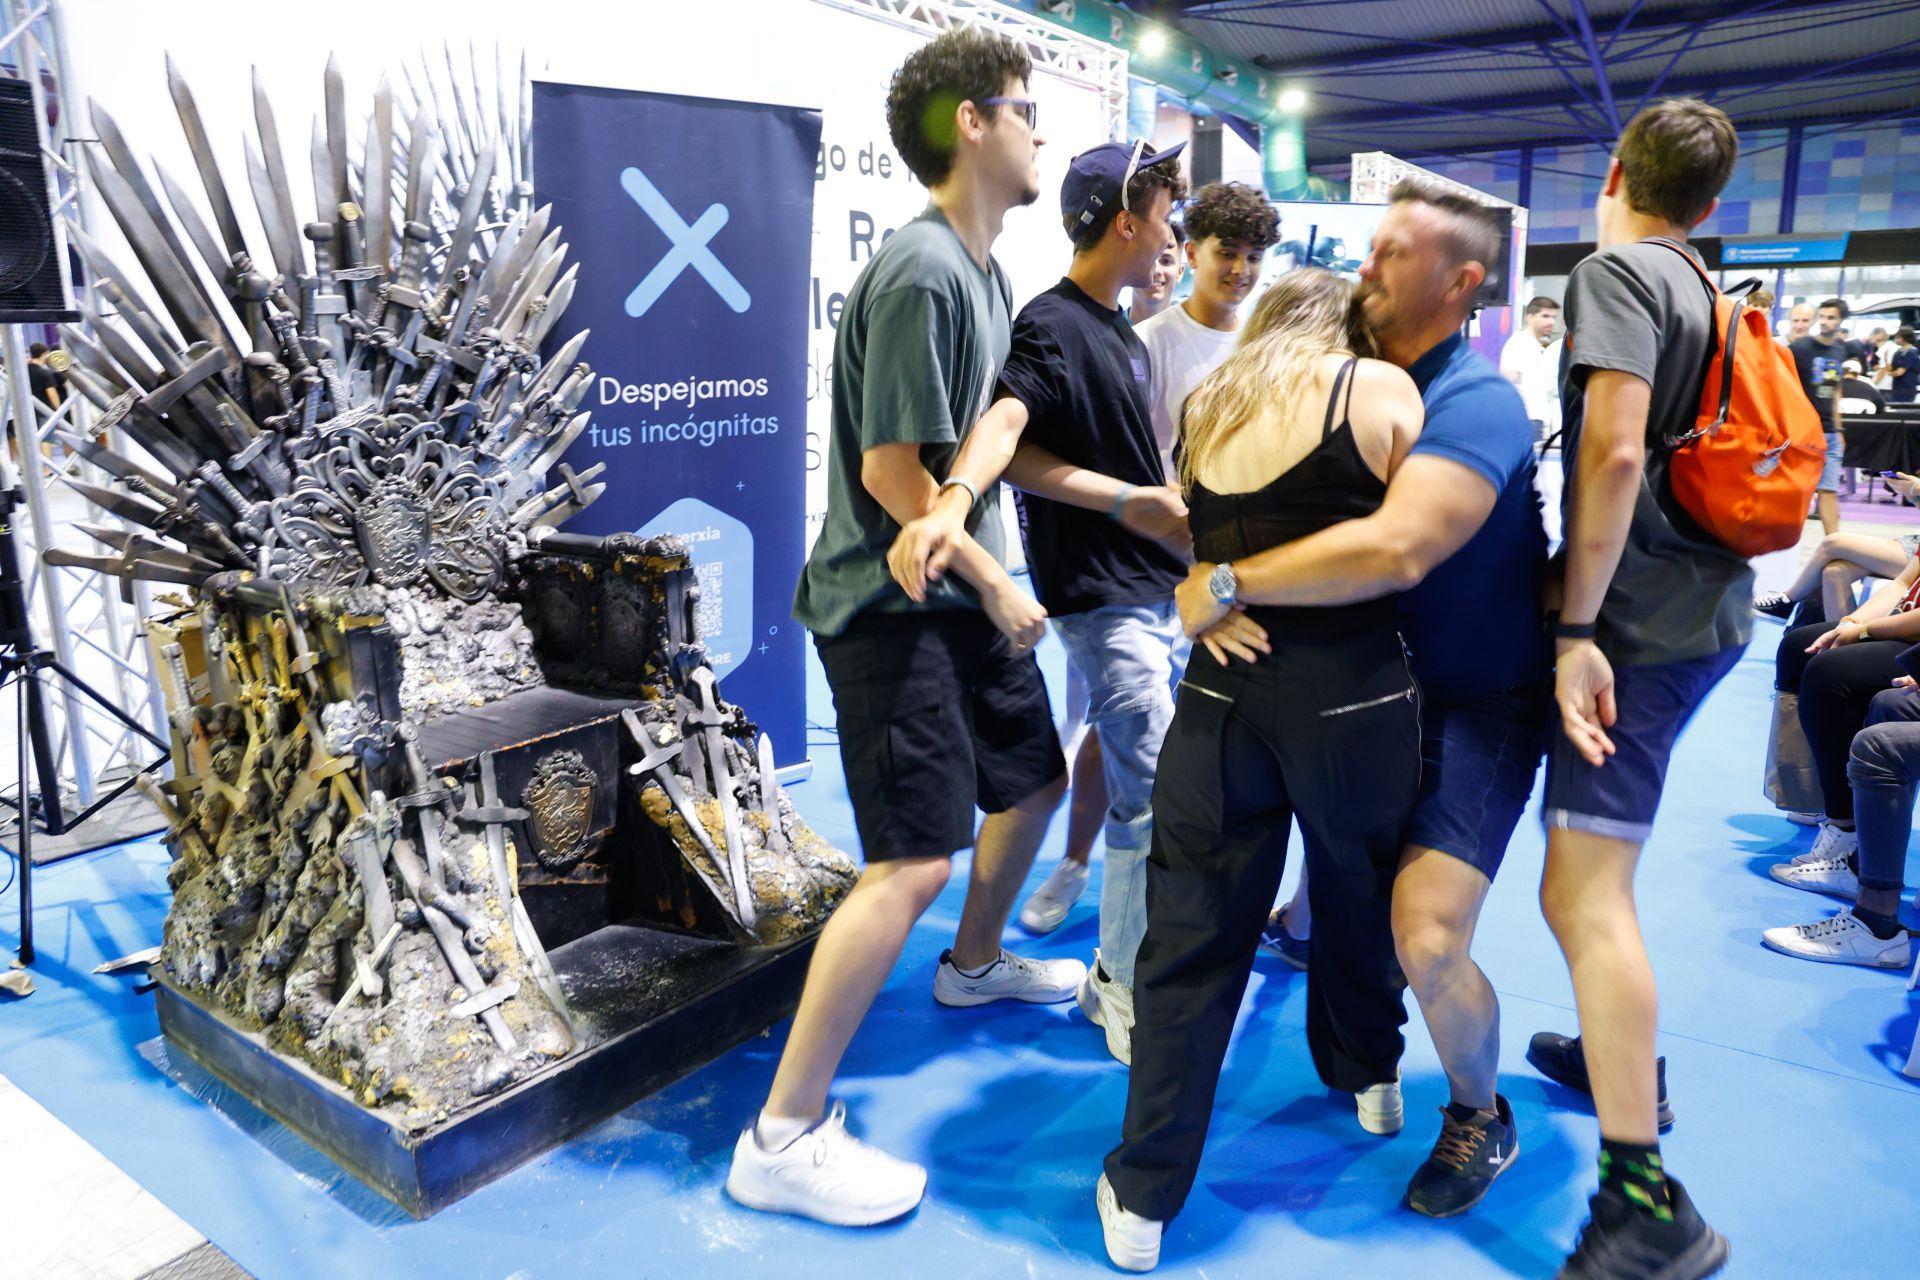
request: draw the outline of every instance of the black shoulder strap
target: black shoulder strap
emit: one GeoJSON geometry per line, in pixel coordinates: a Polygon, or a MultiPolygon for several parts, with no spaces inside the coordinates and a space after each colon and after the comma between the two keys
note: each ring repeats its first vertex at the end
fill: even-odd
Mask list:
{"type": "Polygon", "coordinates": [[[1343,415],[1340,425],[1350,427],[1350,412],[1351,396],[1350,377],[1357,362],[1357,357],[1350,357],[1343,365],[1336,376],[1336,380],[1330,396],[1323,425],[1322,441],[1329,439],[1335,430],[1334,413],[1340,402],[1343,387],[1347,388],[1347,414],[1343,415]]]}

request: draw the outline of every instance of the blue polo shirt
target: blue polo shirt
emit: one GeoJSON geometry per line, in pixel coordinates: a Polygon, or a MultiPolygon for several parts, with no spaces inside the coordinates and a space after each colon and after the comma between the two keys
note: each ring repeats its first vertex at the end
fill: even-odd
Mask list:
{"type": "Polygon", "coordinates": [[[1499,494],[1486,522],[1464,546],[1397,601],[1397,616],[1416,674],[1430,700],[1451,701],[1502,690],[1547,677],[1551,670],[1551,646],[1543,627],[1541,587],[1549,550],[1534,480],[1534,430],[1517,389],[1456,334],[1421,357],[1408,370],[1423,399],[1426,421],[1413,453],[1447,458],[1483,476],[1499,494]]]}

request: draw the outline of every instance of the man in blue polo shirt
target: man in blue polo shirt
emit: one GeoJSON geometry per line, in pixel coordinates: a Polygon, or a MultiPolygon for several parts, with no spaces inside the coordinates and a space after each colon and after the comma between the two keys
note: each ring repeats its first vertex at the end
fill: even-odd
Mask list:
{"type": "MultiPolygon", "coordinates": [[[[1214,626],[1236,605],[1335,605],[1402,592],[1397,613],[1423,693],[1423,778],[1395,884],[1392,925],[1401,966],[1417,996],[1449,1080],[1451,1096],[1433,1152],[1411,1179],[1405,1203],[1428,1216],[1452,1216],[1476,1204],[1519,1150],[1511,1108],[1497,1092],[1498,1006],[1494,990],[1468,953],[1478,915],[1529,795],[1545,745],[1552,667],[1540,599],[1548,546],[1533,483],[1532,426],[1517,390],[1460,337],[1476,290],[1498,254],[1502,233],[1490,210],[1469,198],[1411,179],[1398,184],[1362,269],[1361,305],[1384,358],[1407,369],[1421,393],[1427,416],[1420,438],[1391,481],[1379,511],[1233,564],[1239,590],[1234,602],[1218,602],[1207,585],[1213,565],[1198,563],[1177,593],[1183,621],[1190,635],[1214,626]]],[[[1236,656],[1257,661],[1256,651],[1240,646],[1236,656]]]]}

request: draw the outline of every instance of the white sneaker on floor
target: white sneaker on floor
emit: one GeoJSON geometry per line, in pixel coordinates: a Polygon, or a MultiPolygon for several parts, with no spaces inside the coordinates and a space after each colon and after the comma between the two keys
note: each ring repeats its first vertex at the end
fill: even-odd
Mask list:
{"type": "Polygon", "coordinates": [[[1076,999],[1083,1013],[1094,1024],[1103,1028],[1109,1053],[1118,1061],[1131,1066],[1131,1034],[1134,1018],[1131,990],[1106,975],[1100,965],[1100,952],[1096,949],[1093,963],[1076,992],[1076,999]]]}
{"type": "Polygon", "coordinates": [[[1818,824],[1818,833],[1812,848],[1790,860],[1796,865],[1835,858],[1843,858],[1856,852],[1858,844],[1857,833],[1853,831],[1844,831],[1833,825],[1822,817],[1818,824]]]}
{"type": "Polygon", "coordinates": [[[1089,866],[1063,857],[1044,882],[1037,888],[1020,909],[1018,920],[1022,928],[1035,935],[1045,935],[1059,928],[1086,888],[1089,877],[1089,866]]]}
{"type": "Polygon", "coordinates": [[[1768,869],[1772,878],[1791,887],[1842,899],[1850,903],[1857,901],[1859,888],[1857,875],[1849,866],[1845,856],[1801,862],[1777,863],[1768,869]]]}
{"type": "Polygon", "coordinates": [[[1111,1262],[1119,1269],[1134,1272],[1151,1271],[1158,1265],[1163,1223],[1142,1217],[1121,1207],[1107,1177],[1103,1172],[1097,1184],[1096,1199],[1106,1247],[1111,1262]]]}
{"type": "Polygon", "coordinates": [[[1818,827],[1824,825],[1826,820],[1824,813],[1809,811],[1787,811],[1784,816],[1793,824],[1811,827],[1818,827]]]}
{"type": "Polygon", "coordinates": [[[1391,1136],[1401,1131],[1404,1123],[1404,1106],[1398,1070],[1395,1081],[1373,1085],[1355,1093],[1357,1113],[1361,1127],[1368,1132],[1382,1136],[1391,1136]]]}
{"type": "Polygon", "coordinates": [[[1077,960],[1039,960],[1021,957],[1002,949],[997,960],[978,976],[966,976],[952,963],[950,950],[941,954],[934,985],[934,998],[941,1004],[958,1007],[976,1006],[1001,1000],[1013,1000],[1043,1004],[1060,1003],[1073,998],[1086,976],[1086,966],[1077,960]]]}
{"type": "Polygon", "coordinates": [[[845,1130],[845,1105],[836,1101],[826,1119],[783,1148],[772,1152],[762,1147],[751,1124],[738,1139],[725,1190],[738,1203],[757,1210],[789,1213],[840,1226],[863,1226],[884,1223],[910,1212],[924,1196],[927,1178],[924,1167],[891,1156],[856,1139],[845,1130]]]}
{"type": "Polygon", "coordinates": [[[1780,953],[1819,962],[1902,970],[1910,963],[1912,954],[1909,937],[1904,928],[1891,939],[1880,939],[1850,911],[1844,911],[1817,923],[1768,929],[1762,933],[1763,946],[1780,953]]]}

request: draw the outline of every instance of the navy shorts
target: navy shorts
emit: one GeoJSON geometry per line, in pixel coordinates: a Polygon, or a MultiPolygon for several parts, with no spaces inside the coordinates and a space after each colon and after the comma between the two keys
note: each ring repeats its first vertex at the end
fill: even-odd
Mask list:
{"type": "Polygon", "coordinates": [[[971,610],[857,615],[840,636],[816,636],[816,645],[833,695],[845,780],[867,862],[919,856],[945,856],[974,844],[975,806],[990,814],[1010,809],[1062,776],[1066,768],[1043,679],[1032,652],[1017,653],[984,614],[971,610]]]}
{"type": "Polygon", "coordinates": [[[1538,681],[1510,689],[1456,700],[1430,699],[1422,708],[1422,776],[1418,799],[1404,842],[1409,845],[1437,850],[1465,862],[1494,879],[1531,792],[1544,750],[1552,700],[1551,682],[1538,681]]]}
{"type": "Polygon", "coordinates": [[[1614,666],[1617,722],[1605,731],[1617,750],[1599,768],[1588,764],[1568,739],[1554,716],[1543,817],[1547,827],[1575,830],[1627,841],[1644,842],[1651,833],[1674,743],[1702,701],[1743,655],[1744,644],[1699,658],[1657,665],[1614,666]]]}

